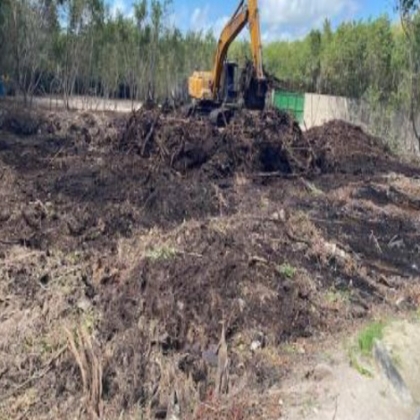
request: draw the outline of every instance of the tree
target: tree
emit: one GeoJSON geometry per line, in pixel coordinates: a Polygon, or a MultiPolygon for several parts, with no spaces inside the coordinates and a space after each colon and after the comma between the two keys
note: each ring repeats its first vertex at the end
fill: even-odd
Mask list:
{"type": "Polygon", "coordinates": [[[402,14],[407,15],[414,12],[414,11],[418,10],[420,4],[420,0],[398,0],[397,3],[397,9],[399,9],[402,14]]]}
{"type": "Polygon", "coordinates": [[[25,104],[31,99],[33,94],[37,88],[44,72],[48,58],[48,33],[51,28],[51,15],[46,13],[45,2],[35,2],[28,0],[16,0],[8,3],[7,10],[4,7],[3,12],[7,13],[6,18],[3,22],[2,31],[7,40],[5,50],[10,56],[10,69],[13,73],[13,78],[16,86],[23,95],[25,104]]]}
{"type": "Polygon", "coordinates": [[[418,121],[417,116],[420,110],[420,90],[419,86],[420,78],[420,12],[419,8],[420,4],[420,0],[398,0],[397,7],[400,12],[401,22],[407,43],[406,53],[408,58],[409,72],[409,80],[410,104],[409,108],[412,125],[413,130],[420,145],[420,130],[418,126],[418,121]]]}
{"type": "Polygon", "coordinates": [[[390,21],[388,17],[384,16],[377,19],[367,26],[366,62],[366,68],[368,76],[369,86],[369,91],[374,93],[379,101],[386,101],[391,93],[392,80],[391,67],[392,54],[394,49],[394,41],[392,33],[390,21]]]}
{"type": "Polygon", "coordinates": [[[310,91],[320,91],[321,62],[322,44],[322,33],[318,30],[312,30],[309,34],[309,45],[310,55],[308,69],[310,82],[309,83],[309,87],[310,91]]]}

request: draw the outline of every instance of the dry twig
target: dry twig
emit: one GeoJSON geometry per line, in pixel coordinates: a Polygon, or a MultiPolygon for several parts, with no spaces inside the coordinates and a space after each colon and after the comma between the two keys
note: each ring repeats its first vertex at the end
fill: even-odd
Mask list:
{"type": "Polygon", "coordinates": [[[217,354],[218,354],[218,361],[216,383],[216,396],[219,396],[224,393],[227,393],[228,389],[228,366],[229,362],[228,355],[228,350],[226,341],[225,320],[222,320],[222,329],[220,342],[219,342],[217,354]]]}
{"type": "Polygon", "coordinates": [[[102,396],[102,367],[100,362],[94,351],[91,340],[85,328],[80,328],[76,333],[77,343],[72,333],[67,329],[65,329],[68,339],[70,349],[75,359],[81,373],[83,388],[83,402],[86,410],[90,413],[93,418],[100,419],[102,418],[103,411],[102,396]]]}

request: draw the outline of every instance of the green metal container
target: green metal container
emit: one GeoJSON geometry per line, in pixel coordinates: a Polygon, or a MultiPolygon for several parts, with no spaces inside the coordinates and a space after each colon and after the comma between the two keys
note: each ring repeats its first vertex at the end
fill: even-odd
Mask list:
{"type": "Polygon", "coordinates": [[[277,108],[292,114],[299,124],[303,123],[304,116],[305,96],[304,94],[297,93],[277,90],[273,91],[272,104],[277,108]]]}

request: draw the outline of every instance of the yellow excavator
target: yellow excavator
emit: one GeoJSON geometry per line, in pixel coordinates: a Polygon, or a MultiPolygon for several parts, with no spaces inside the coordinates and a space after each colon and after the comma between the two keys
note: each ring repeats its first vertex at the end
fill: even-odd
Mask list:
{"type": "Polygon", "coordinates": [[[260,21],[258,5],[258,0],[241,0],[235,12],[222,31],[218,43],[212,71],[196,71],[189,77],[188,84],[189,95],[192,101],[188,109],[189,114],[196,112],[203,113],[209,113],[211,121],[219,126],[227,123],[236,109],[243,108],[254,110],[264,110],[268,85],[263,70],[260,21]],[[248,23],[249,29],[252,58],[238,76],[237,63],[227,61],[229,47],[248,23]]]}

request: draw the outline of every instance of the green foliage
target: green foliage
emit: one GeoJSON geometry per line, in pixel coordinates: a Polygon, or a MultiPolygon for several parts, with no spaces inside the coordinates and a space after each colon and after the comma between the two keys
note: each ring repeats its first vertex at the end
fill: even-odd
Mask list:
{"type": "Polygon", "coordinates": [[[287,278],[290,279],[294,278],[296,273],[296,268],[289,264],[289,263],[285,263],[277,267],[277,269],[278,273],[287,278]]]}
{"type": "Polygon", "coordinates": [[[35,92],[60,93],[66,98],[74,94],[129,98],[143,100],[149,93],[160,99],[172,93],[185,93],[187,76],[196,68],[210,70],[216,42],[212,34],[194,33],[183,33],[167,24],[172,1],[168,0],[137,0],[134,4],[134,17],[127,17],[119,13],[112,15],[106,0],[2,0],[0,4],[0,74],[9,74],[14,84],[21,92],[31,94],[35,92]],[[32,54],[25,54],[27,48],[32,54]]]}
{"type": "Polygon", "coordinates": [[[373,377],[370,367],[373,347],[376,339],[382,339],[385,326],[385,323],[381,322],[373,322],[365,327],[356,337],[356,342],[349,343],[348,351],[348,355],[351,366],[358,371],[362,376],[373,377]]]}
{"type": "Polygon", "coordinates": [[[175,248],[167,246],[160,246],[162,247],[157,247],[150,250],[146,252],[146,258],[147,258],[153,261],[160,261],[169,260],[173,258],[177,255],[178,251],[175,248]]]}
{"type": "Polygon", "coordinates": [[[350,299],[350,292],[347,290],[340,290],[333,288],[332,288],[327,292],[326,296],[326,300],[331,303],[349,303],[350,299]]]}
{"type": "Polygon", "coordinates": [[[357,347],[353,346],[349,349],[348,354],[349,359],[350,363],[350,367],[351,366],[355,369],[363,376],[369,377],[369,378],[373,377],[373,376],[372,372],[368,369],[360,359],[360,355],[358,350],[357,347]]]}
{"type": "MultiPolygon", "coordinates": [[[[392,26],[390,19],[385,15],[373,20],[341,23],[333,32],[330,22],[326,20],[321,31],[313,29],[305,38],[294,41],[280,41],[271,43],[265,46],[264,53],[266,69],[297,90],[357,98],[363,98],[375,103],[390,103],[396,106],[407,104],[409,84],[409,63],[407,51],[409,47],[405,34],[398,25],[392,26]]],[[[416,52],[420,51],[420,36],[416,43],[416,52]]]]}
{"type": "Polygon", "coordinates": [[[358,343],[359,349],[364,356],[370,356],[373,348],[374,342],[377,339],[382,339],[383,335],[383,331],[385,326],[383,322],[374,322],[366,327],[364,330],[359,333],[358,339],[358,343]]]}

